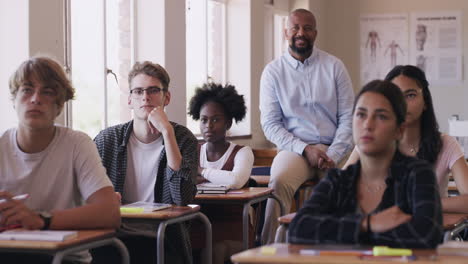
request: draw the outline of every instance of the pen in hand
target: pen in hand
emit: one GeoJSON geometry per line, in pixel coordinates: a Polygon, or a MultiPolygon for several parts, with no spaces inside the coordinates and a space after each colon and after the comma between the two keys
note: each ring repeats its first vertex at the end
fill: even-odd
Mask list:
{"type": "MultiPolygon", "coordinates": [[[[13,197],[12,196],[12,200],[16,200],[21,201],[27,199],[29,196],[29,194],[20,194],[22,195],[17,195],[13,197]]],[[[0,203],[6,202],[9,199],[0,199],[0,203]]]]}

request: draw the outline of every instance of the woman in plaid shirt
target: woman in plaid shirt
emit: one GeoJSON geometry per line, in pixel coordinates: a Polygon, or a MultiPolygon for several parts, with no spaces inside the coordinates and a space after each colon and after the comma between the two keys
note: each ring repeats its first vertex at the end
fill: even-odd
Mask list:
{"type": "Polygon", "coordinates": [[[298,212],[290,226],[289,237],[291,243],[314,244],[325,243],[387,245],[394,247],[425,248],[434,248],[442,239],[443,234],[440,198],[434,172],[427,162],[402,155],[397,148],[397,142],[401,137],[405,129],[406,103],[400,88],[388,81],[373,81],[366,85],[357,96],[353,114],[353,139],[360,151],[360,161],[343,170],[337,169],[330,170],[325,178],[316,187],[312,196],[298,212]]]}

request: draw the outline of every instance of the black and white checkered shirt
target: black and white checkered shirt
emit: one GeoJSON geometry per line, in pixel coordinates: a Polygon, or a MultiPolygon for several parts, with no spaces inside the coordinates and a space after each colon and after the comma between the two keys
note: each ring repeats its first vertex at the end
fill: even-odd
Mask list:
{"type": "Polygon", "coordinates": [[[437,184],[433,170],[427,162],[413,158],[405,156],[397,152],[394,157],[386,183],[387,187],[384,192],[382,200],[372,214],[377,213],[392,206],[397,205],[403,212],[412,216],[410,221],[386,232],[368,234],[361,231],[361,220],[366,216],[359,212],[357,197],[357,181],[360,174],[361,165],[359,161],[345,170],[334,169],[329,171],[326,177],[320,181],[313,191],[312,196],[298,212],[289,227],[289,239],[290,243],[311,244],[360,244],[383,245],[394,247],[417,248],[435,248],[442,240],[443,234],[441,204],[437,184]]]}
{"type": "MultiPolygon", "coordinates": [[[[198,168],[198,163],[197,140],[190,130],[181,125],[171,122],[174,130],[177,143],[182,156],[181,168],[177,171],[172,170],[167,164],[166,151],[164,147],[160,155],[159,167],[155,176],[157,179],[154,188],[154,202],[159,203],[166,203],[180,205],[186,205],[193,201],[196,194],[195,180],[198,168]]],[[[100,132],[94,140],[108,175],[116,191],[123,194],[125,179],[127,168],[127,145],[131,134],[133,130],[133,121],[111,127],[100,132]]],[[[192,263],[190,241],[188,231],[185,225],[174,224],[167,227],[165,243],[166,247],[171,247],[186,259],[185,263],[192,263]]]]}

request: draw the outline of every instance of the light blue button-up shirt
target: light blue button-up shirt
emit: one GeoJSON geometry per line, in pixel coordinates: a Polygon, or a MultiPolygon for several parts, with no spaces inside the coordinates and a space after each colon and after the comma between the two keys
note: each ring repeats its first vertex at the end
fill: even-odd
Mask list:
{"type": "Polygon", "coordinates": [[[354,94],[350,77],[343,63],[337,58],[314,47],[312,55],[302,63],[291,56],[289,51],[279,58],[268,64],[262,74],[260,85],[260,100],[261,124],[267,139],[276,144],[279,149],[295,152],[301,155],[308,144],[326,144],[330,146],[326,154],[337,164],[352,147],[352,130],[351,125],[354,94]]]}

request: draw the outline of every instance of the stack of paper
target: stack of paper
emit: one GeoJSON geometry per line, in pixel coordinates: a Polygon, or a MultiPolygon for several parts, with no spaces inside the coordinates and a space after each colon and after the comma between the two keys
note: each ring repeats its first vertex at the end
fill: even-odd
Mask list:
{"type": "Polygon", "coordinates": [[[198,184],[197,187],[198,194],[226,194],[229,190],[229,188],[225,185],[221,185],[210,183],[201,183],[203,184],[198,184]]]}
{"type": "Polygon", "coordinates": [[[440,255],[451,255],[468,256],[468,242],[458,241],[447,241],[437,247],[437,253],[440,255]]]}
{"type": "Polygon", "coordinates": [[[77,236],[77,231],[60,231],[52,230],[54,231],[48,230],[45,231],[41,230],[20,230],[16,229],[14,230],[8,230],[0,233],[0,240],[20,240],[43,241],[64,241],[73,238],[77,236]]]}

